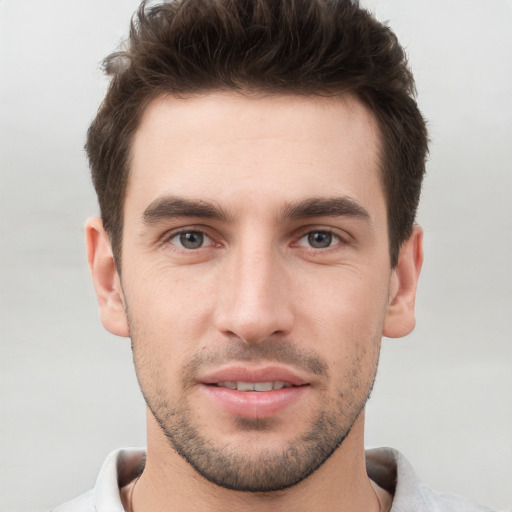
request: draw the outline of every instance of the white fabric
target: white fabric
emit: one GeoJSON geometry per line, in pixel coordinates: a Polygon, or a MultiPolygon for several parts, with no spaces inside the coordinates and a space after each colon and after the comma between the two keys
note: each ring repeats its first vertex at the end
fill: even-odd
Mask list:
{"type": "MultiPolygon", "coordinates": [[[[376,483],[394,495],[391,512],[496,512],[491,509],[477,504],[464,498],[438,492],[420,483],[407,459],[399,451],[389,448],[378,448],[366,451],[367,472],[370,478],[376,483]]],[[[101,469],[94,488],[88,492],[56,508],[51,512],[124,512],[120,496],[120,486],[124,486],[139,475],[144,463],[145,453],[144,449],[128,448],[115,451],[108,456],[101,469]]]]}

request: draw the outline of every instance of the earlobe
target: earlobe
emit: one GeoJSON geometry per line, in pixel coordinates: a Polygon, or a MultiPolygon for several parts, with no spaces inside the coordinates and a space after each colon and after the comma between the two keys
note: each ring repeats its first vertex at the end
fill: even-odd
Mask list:
{"type": "Polygon", "coordinates": [[[391,276],[389,302],[386,314],[383,331],[383,336],[394,338],[402,337],[410,333],[415,328],[415,314],[414,309],[416,294],[417,284],[423,260],[423,232],[420,226],[415,226],[409,239],[405,241],[400,250],[399,259],[398,263],[391,276]]]}
{"type": "Polygon", "coordinates": [[[120,279],[115,264],[110,241],[100,218],[93,218],[86,221],[86,234],[87,257],[100,309],[101,320],[105,328],[112,333],[119,336],[128,337],[129,331],[120,279]]]}

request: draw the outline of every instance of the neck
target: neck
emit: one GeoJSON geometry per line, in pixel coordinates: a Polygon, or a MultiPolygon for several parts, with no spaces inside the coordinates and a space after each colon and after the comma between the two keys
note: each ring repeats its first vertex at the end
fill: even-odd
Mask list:
{"type": "Polygon", "coordinates": [[[352,512],[356,510],[372,511],[378,512],[380,508],[379,501],[367,475],[364,454],[364,411],[356,421],[350,433],[342,444],[322,466],[300,483],[285,490],[265,493],[256,493],[236,491],[220,487],[203,478],[171,447],[152,415],[148,412],[148,449],[146,467],[135,488],[132,499],[133,512],[190,512],[200,510],[206,512],[219,512],[228,509],[244,512],[255,511],[282,512],[292,510],[298,512],[314,510],[318,512],[352,512]]]}

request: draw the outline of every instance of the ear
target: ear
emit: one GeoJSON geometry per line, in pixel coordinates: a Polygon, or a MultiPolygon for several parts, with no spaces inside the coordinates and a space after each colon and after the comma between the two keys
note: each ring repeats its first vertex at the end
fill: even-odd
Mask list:
{"type": "Polygon", "coordinates": [[[124,305],[124,298],[122,293],[121,282],[115,264],[110,241],[100,218],[93,218],[86,221],[86,234],[87,257],[100,309],[100,315],[102,323],[107,330],[116,335],[125,337],[129,337],[129,327],[124,305]]]}
{"type": "Polygon", "coordinates": [[[414,226],[413,231],[409,239],[405,241],[400,250],[398,263],[391,276],[389,301],[383,328],[383,336],[394,338],[402,337],[410,333],[415,328],[415,314],[414,309],[417,285],[418,280],[423,260],[423,232],[420,226],[414,226]]]}

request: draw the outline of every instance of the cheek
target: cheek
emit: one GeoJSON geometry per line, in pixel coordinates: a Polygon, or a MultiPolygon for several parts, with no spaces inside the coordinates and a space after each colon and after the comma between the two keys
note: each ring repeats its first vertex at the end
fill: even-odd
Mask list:
{"type": "Polygon", "coordinates": [[[383,320],[388,299],[389,273],[345,267],[322,273],[304,275],[300,282],[299,289],[294,290],[294,294],[298,299],[303,316],[309,317],[325,327],[332,326],[340,332],[355,334],[359,332],[375,333],[375,330],[381,326],[383,320]]]}
{"type": "Polygon", "coordinates": [[[302,293],[298,290],[294,294],[300,298],[301,304],[297,314],[298,332],[304,333],[300,337],[305,344],[309,342],[329,360],[334,371],[344,373],[358,366],[372,366],[378,357],[388,294],[387,290],[388,286],[387,281],[381,278],[368,279],[368,274],[363,272],[339,270],[322,280],[317,276],[313,283],[304,279],[302,293]],[[309,293],[303,293],[306,288],[309,293]]]}
{"type": "Polygon", "coordinates": [[[184,277],[178,272],[161,271],[155,268],[146,270],[138,275],[126,275],[126,283],[137,283],[131,288],[129,284],[124,288],[137,377],[144,393],[153,396],[168,396],[172,389],[179,389],[178,383],[184,363],[190,359],[198,349],[198,343],[205,339],[204,333],[208,330],[210,323],[205,310],[213,295],[204,292],[204,283],[191,281],[191,276],[184,277]]]}
{"type": "Polygon", "coordinates": [[[200,265],[195,265],[191,272],[190,267],[173,267],[165,262],[136,267],[138,271],[126,276],[125,294],[133,316],[133,320],[143,325],[152,333],[171,337],[189,334],[193,335],[207,327],[207,315],[213,310],[215,301],[215,289],[212,272],[200,265]]]}

